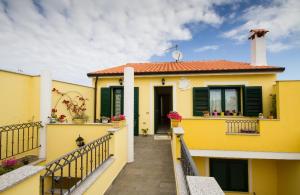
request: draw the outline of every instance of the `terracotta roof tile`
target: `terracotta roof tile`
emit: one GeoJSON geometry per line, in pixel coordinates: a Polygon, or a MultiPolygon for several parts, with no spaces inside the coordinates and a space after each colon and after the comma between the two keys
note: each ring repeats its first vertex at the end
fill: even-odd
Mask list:
{"type": "Polygon", "coordinates": [[[191,61],[169,62],[162,62],[140,63],[130,63],[123,65],[96,71],[94,72],[88,73],[88,76],[108,76],[119,75],[123,74],[124,67],[133,67],[135,74],[139,75],[156,74],[181,74],[188,73],[186,74],[193,73],[207,73],[238,72],[262,72],[271,71],[280,72],[284,71],[284,67],[268,66],[253,66],[248,63],[228,61],[224,60],[215,60],[211,61],[191,61]]]}

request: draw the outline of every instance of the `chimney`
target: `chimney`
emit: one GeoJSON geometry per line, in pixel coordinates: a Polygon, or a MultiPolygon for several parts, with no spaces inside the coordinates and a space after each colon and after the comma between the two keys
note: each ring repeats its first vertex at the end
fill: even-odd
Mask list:
{"type": "Polygon", "coordinates": [[[266,51],[265,34],[270,31],[263,29],[251,29],[250,32],[249,40],[251,40],[251,65],[258,66],[262,66],[267,65],[266,51]]]}

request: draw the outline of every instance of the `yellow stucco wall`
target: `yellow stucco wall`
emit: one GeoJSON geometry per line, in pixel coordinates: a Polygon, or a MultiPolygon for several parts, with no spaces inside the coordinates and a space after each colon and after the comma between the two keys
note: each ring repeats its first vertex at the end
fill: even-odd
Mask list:
{"type": "Polygon", "coordinates": [[[300,194],[300,187],[299,183],[300,179],[300,161],[291,161],[285,160],[287,161],[281,160],[283,161],[278,161],[278,195],[296,195],[300,194]]]}
{"type": "Polygon", "coordinates": [[[118,131],[114,133],[112,142],[113,148],[113,152],[114,156],[113,157],[115,160],[111,166],[106,169],[102,175],[97,178],[97,179],[89,189],[84,193],[85,195],[96,194],[104,194],[107,189],[109,188],[113,181],[117,176],[120,172],[127,162],[128,149],[127,144],[127,139],[128,133],[127,128],[123,128],[118,131]]]}
{"type": "Polygon", "coordinates": [[[40,193],[40,174],[38,173],[26,179],[2,192],[0,192],[0,195],[21,195],[25,194],[32,195],[39,195],[40,193]]]}
{"type": "Polygon", "coordinates": [[[20,74],[3,71],[0,71],[0,87],[1,95],[0,108],[1,106],[0,113],[0,126],[12,124],[27,122],[31,120],[38,121],[39,119],[39,77],[31,76],[20,74]]]}
{"type": "Polygon", "coordinates": [[[278,107],[280,110],[279,119],[271,120],[265,119],[259,121],[259,127],[260,135],[228,135],[225,133],[227,129],[226,119],[207,119],[203,118],[199,119],[184,119],[180,124],[184,129],[185,133],[184,138],[187,144],[190,149],[223,150],[257,151],[278,152],[300,152],[300,126],[298,125],[299,117],[298,111],[300,108],[300,81],[293,81],[289,82],[283,81],[277,83],[278,90],[277,94],[278,102],[278,107]]]}
{"type": "MultiPolygon", "coordinates": [[[[249,166],[248,170],[249,188],[249,193],[241,192],[227,192],[224,194],[229,195],[241,195],[246,194],[253,195],[253,191],[257,195],[277,195],[277,192],[278,185],[277,181],[280,176],[277,173],[277,160],[276,160],[253,159],[248,161],[248,166],[249,166]]],[[[209,158],[199,157],[193,157],[195,163],[198,169],[201,176],[209,176],[209,158]]],[[[280,192],[278,195],[281,195],[280,192]]]]}
{"type": "MultiPolygon", "coordinates": [[[[192,87],[203,87],[209,85],[235,85],[258,86],[262,86],[263,90],[263,107],[264,115],[266,116],[270,113],[271,101],[270,94],[274,93],[273,86],[276,80],[276,74],[258,74],[256,75],[246,74],[244,75],[207,75],[189,76],[145,77],[135,77],[135,87],[139,87],[139,122],[140,134],[142,128],[149,128],[149,134],[153,134],[154,122],[154,86],[163,86],[161,83],[162,78],[165,78],[166,83],[164,86],[173,86],[176,95],[172,94],[175,98],[173,110],[177,111],[185,118],[189,118],[193,117],[192,102],[192,87]],[[178,88],[179,84],[179,79],[185,78],[190,81],[191,87],[186,90],[182,90],[178,88]]],[[[103,87],[116,86],[120,86],[119,81],[120,76],[113,78],[101,78],[98,80],[97,109],[97,118],[100,118],[100,88],[103,87]]]]}
{"type": "Polygon", "coordinates": [[[85,143],[88,143],[106,134],[108,129],[112,127],[110,124],[85,124],[81,125],[69,124],[48,124],[47,127],[46,153],[46,163],[47,163],[73,150],[78,148],[75,141],[79,135],[83,138],[85,143]]]}
{"type": "MultiPolygon", "coordinates": [[[[86,102],[86,107],[87,109],[85,114],[88,116],[88,121],[91,122],[93,121],[94,111],[93,112],[94,106],[93,108],[94,102],[94,91],[92,87],[88,87],[74,84],[67,83],[59,81],[53,81],[52,83],[52,87],[57,89],[61,92],[64,93],[71,92],[67,94],[72,98],[76,100],[78,99],[74,98],[79,95],[75,92],[79,92],[83,97],[88,99],[86,102]]],[[[66,97],[61,98],[61,95],[52,92],[52,107],[53,109],[55,105],[57,105],[56,109],[58,110],[57,113],[58,116],[62,114],[64,114],[65,115],[68,122],[72,122],[72,118],[69,111],[67,110],[66,105],[61,102],[65,99],[68,100],[66,97]]]]}
{"type": "MultiPolygon", "coordinates": [[[[4,71],[0,70],[0,89],[1,93],[0,110],[0,126],[26,122],[31,121],[39,121],[40,105],[40,77],[4,71]]],[[[89,117],[89,121],[93,121],[93,111],[94,97],[93,88],[74,84],[67,83],[59,81],[52,81],[52,86],[58,89],[63,92],[70,91],[76,91],[80,92],[83,96],[89,99],[87,102],[87,109],[86,113],[89,117]]],[[[65,105],[59,102],[58,107],[58,114],[65,114],[71,123],[71,118],[66,110],[65,105]]],[[[53,93],[52,93],[52,105],[56,104],[56,100],[59,96],[53,93]]],[[[72,93],[71,96],[75,96],[72,93]]]]}

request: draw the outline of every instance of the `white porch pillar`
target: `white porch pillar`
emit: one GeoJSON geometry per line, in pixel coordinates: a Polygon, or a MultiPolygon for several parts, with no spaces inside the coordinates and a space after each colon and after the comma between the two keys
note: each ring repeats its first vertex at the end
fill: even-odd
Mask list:
{"type": "Polygon", "coordinates": [[[51,99],[52,81],[51,74],[50,70],[46,69],[45,69],[41,71],[40,78],[40,120],[41,120],[44,127],[40,129],[40,144],[41,146],[39,152],[39,158],[46,158],[46,125],[48,122],[48,118],[51,114],[51,99]]]}
{"type": "Polygon", "coordinates": [[[134,160],[134,68],[130,67],[126,67],[124,70],[124,109],[128,131],[128,162],[133,162],[134,160]]]}

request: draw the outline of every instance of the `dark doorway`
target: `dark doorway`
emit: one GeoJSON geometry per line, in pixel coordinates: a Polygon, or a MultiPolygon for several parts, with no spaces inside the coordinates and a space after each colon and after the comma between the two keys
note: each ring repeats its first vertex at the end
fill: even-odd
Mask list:
{"type": "Polygon", "coordinates": [[[158,134],[167,134],[170,130],[170,121],[167,117],[167,115],[173,108],[172,104],[173,106],[172,98],[173,100],[172,93],[172,87],[155,87],[154,90],[155,91],[154,96],[154,108],[155,112],[154,117],[155,121],[155,133],[158,134]]]}

